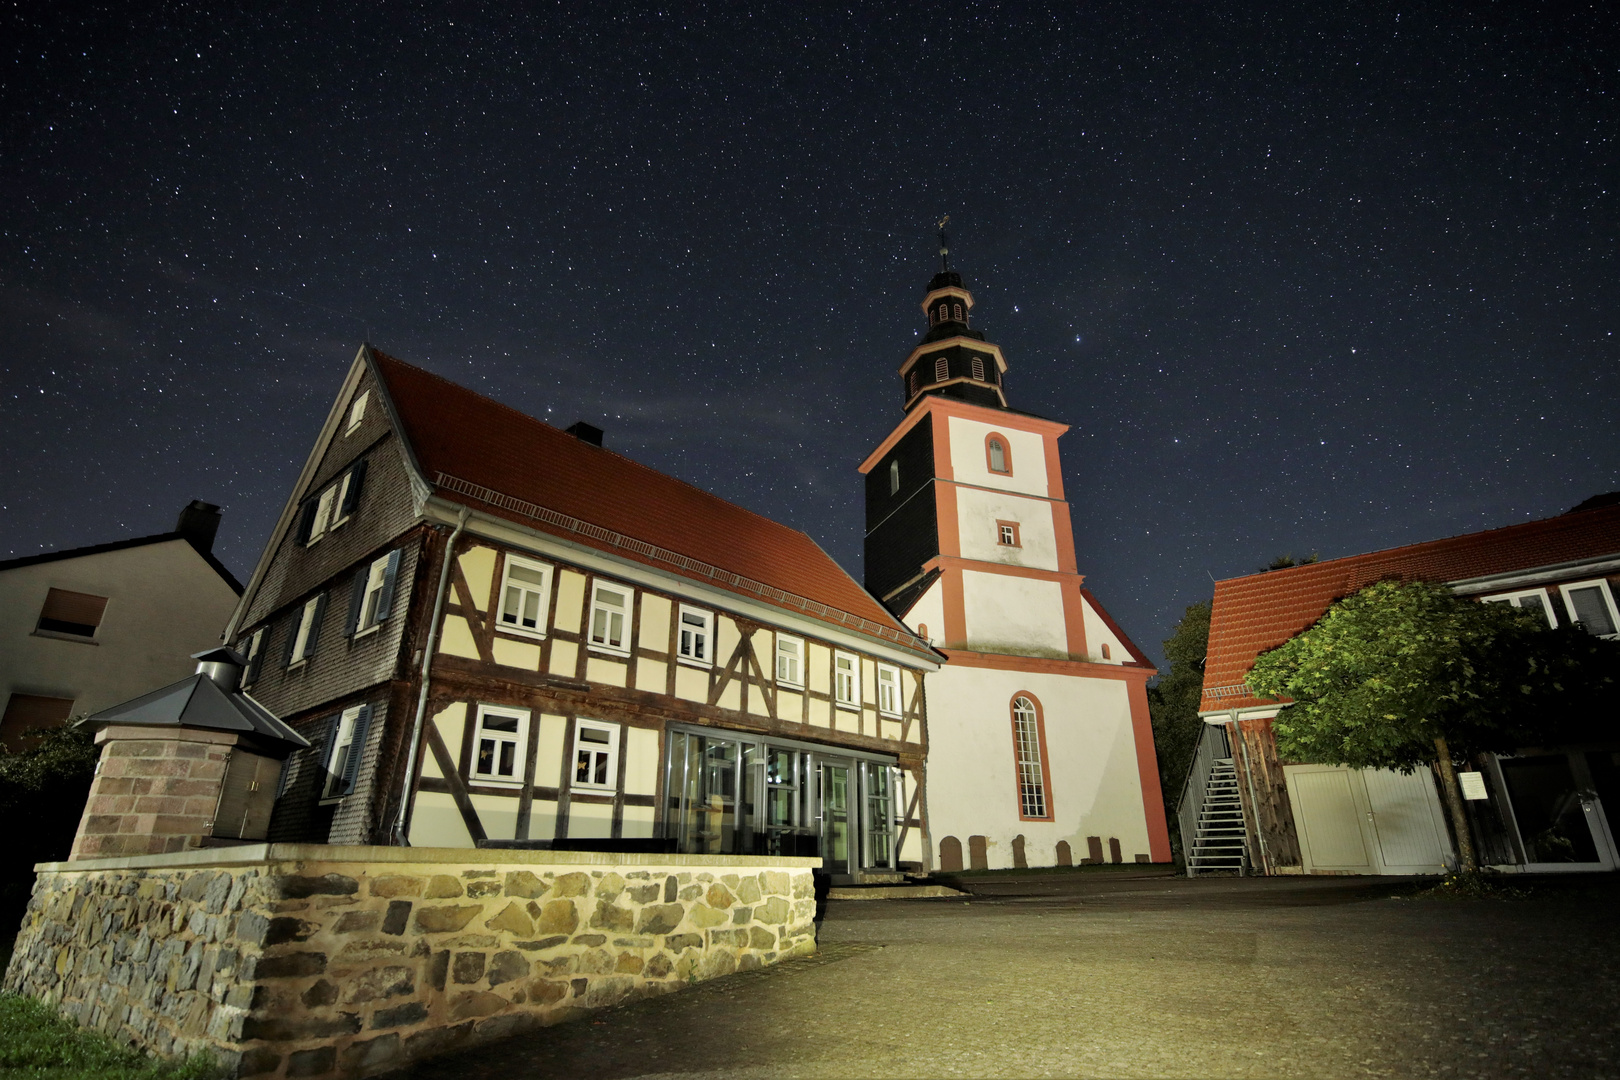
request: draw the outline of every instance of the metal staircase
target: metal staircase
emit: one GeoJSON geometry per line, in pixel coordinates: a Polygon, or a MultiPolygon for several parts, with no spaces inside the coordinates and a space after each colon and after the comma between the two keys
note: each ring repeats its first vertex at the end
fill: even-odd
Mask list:
{"type": "Polygon", "coordinates": [[[1245,865],[1246,832],[1233,758],[1212,758],[1197,813],[1195,835],[1185,849],[1188,876],[1207,871],[1229,871],[1242,873],[1245,865]]]}

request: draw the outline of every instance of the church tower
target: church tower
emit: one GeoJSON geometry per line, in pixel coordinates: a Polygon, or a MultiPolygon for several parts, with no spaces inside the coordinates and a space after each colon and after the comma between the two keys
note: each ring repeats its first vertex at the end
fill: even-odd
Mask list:
{"type": "Polygon", "coordinates": [[[860,467],[866,481],[865,587],[950,661],[924,680],[930,718],[926,828],[935,868],[1065,865],[1078,860],[1168,862],[1170,854],[1145,689],[1155,670],[1084,586],[1077,562],[1057,443],[1069,425],[1014,409],[1006,395],[1007,360],[970,321],[974,300],[950,262],[942,231],[940,265],[921,304],[929,329],[900,367],[905,415],[860,467]]]}

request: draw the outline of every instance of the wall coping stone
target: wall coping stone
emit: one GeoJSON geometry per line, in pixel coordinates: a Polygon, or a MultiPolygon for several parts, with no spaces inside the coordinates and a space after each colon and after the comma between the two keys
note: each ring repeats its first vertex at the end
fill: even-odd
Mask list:
{"type": "Polygon", "coordinates": [[[377,864],[442,863],[465,867],[504,865],[643,866],[723,866],[764,869],[799,868],[820,869],[824,861],[819,857],[660,854],[540,850],[271,843],[210,847],[168,853],[39,863],[34,866],[36,873],[76,873],[90,871],[256,865],[311,862],[335,862],[377,864]]]}

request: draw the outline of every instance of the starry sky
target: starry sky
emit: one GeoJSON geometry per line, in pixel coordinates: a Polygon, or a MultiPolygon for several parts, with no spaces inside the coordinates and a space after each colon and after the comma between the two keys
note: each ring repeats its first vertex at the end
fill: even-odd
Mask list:
{"type": "Polygon", "coordinates": [[[858,462],[901,418],[899,366],[925,326],[918,304],[938,261],[932,222],[951,213],[953,258],[976,297],[975,324],[1006,352],[1012,406],[1074,425],[1061,442],[1081,571],[1124,628],[1154,656],[1185,606],[1283,553],[1332,557],[1545,517],[1620,485],[1620,283],[1616,271],[1620,51],[1611,10],[1578,4],[1298,4],[718,5],[9,4],[0,26],[0,558],[166,531],[190,498],[225,507],[217,553],[247,578],[361,340],[562,426],[582,418],[605,428],[608,446],[806,531],[860,578],[863,514],[858,462]]]}

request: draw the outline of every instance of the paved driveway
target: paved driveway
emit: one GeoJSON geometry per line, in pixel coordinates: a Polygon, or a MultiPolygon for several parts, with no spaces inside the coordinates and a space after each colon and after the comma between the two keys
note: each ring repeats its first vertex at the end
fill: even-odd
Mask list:
{"type": "Polygon", "coordinates": [[[1612,879],[1553,882],[1519,902],[1391,899],[1412,889],[1397,879],[1186,879],[1096,871],[972,880],[972,900],[833,902],[823,927],[821,956],[724,979],[478,1050],[423,1063],[402,1074],[414,1078],[500,1078],[975,1076],[1324,1077],[1620,1076],[1620,888],[1612,879]]]}

